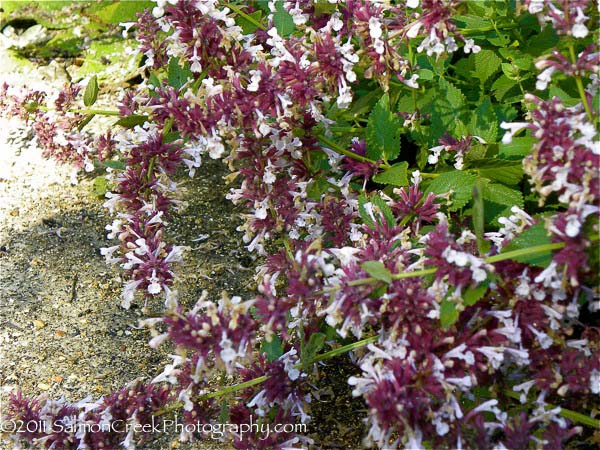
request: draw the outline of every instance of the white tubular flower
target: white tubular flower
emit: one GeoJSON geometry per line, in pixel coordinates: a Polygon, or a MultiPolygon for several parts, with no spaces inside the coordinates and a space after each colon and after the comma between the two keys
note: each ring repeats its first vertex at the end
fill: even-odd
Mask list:
{"type": "Polygon", "coordinates": [[[550,66],[544,70],[537,76],[536,87],[537,90],[545,90],[550,82],[551,82],[551,78],[552,74],[556,71],[556,67],[550,66]]]}
{"type": "Polygon", "coordinates": [[[475,44],[473,39],[467,39],[466,38],[465,43],[463,50],[466,54],[471,53],[475,54],[481,51],[481,47],[475,44]]]}
{"type": "Polygon", "coordinates": [[[516,122],[512,123],[502,122],[500,125],[501,128],[507,130],[507,133],[503,136],[502,141],[503,144],[508,144],[512,142],[512,138],[516,133],[530,125],[528,122],[516,122]]]}

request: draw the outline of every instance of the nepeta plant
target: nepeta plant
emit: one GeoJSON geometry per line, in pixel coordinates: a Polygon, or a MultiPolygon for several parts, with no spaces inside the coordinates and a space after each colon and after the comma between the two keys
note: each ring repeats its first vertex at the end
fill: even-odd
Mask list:
{"type": "MultiPolygon", "coordinates": [[[[143,322],[153,331],[152,347],[170,339],[177,349],[172,362],[151,382],[94,402],[78,404],[12,397],[10,418],[56,421],[68,415],[83,421],[146,423],[150,418],[181,409],[187,423],[218,421],[223,409],[215,398],[226,396],[229,420],[240,425],[256,415],[266,423],[310,421],[311,406],[322,387],[310,381],[314,363],[363,346],[354,360],[357,372],[347,380],[353,395],[364,399],[367,408],[364,446],[386,448],[560,448],[578,435],[587,440],[597,423],[591,416],[600,392],[600,335],[591,317],[597,313],[597,256],[600,152],[597,139],[598,51],[592,25],[598,15],[591,1],[468,2],[415,0],[399,3],[362,1],[225,3],[214,0],[168,1],[141,15],[136,29],[147,77],[119,101],[120,131],[108,133],[84,148],[111,169],[107,205],[116,215],[107,235],[118,243],[102,250],[109,261],[120,265],[128,276],[121,305],[129,307],[139,291],[147,300],[165,298],[165,317],[143,322]],[[263,255],[256,298],[201,299],[189,312],[177,304],[175,264],[183,257],[183,247],[168,242],[169,213],[178,206],[176,173],[179,168],[201,175],[204,155],[226,162],[234,186],[227,197],[245,208],[240,234],[249,251],[263,255]],[[242,383],[211,393],[209,381],[215,370],[237,375],[242,383]]],[[[144,436],[113,431],[99,434],[16,434],[12,437],[52,448],[132,448],[144,436]]],[[[301,448],[312,444],[307,436],[284,433],[261,436],[231,432],[235,448],[301,448]]],[[[34,129],[47,120],[39,92],[12,99],[10,112],[32,118],[34,129]]],[[[60,148],[76,160],[79,150],[66,143],[60,148]]],[[[70,113],[63,100],[56,107],[67,119],[70,113]]],[[[75,87],[60,96],[75,102],[75,87]]],[[[199,434],[183,432],[181,440],[202,438],[199,434]]]]}

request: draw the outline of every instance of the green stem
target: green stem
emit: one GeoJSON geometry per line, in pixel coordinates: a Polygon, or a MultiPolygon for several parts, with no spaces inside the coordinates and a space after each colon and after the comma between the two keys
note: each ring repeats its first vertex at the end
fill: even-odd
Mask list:
{"type": "MultiPolygon", "coordinates": [[[[320,361],[330,359],[341,354],[348,352],[367,345],[377,341],[378,336],[373,336],[351,343],[316,356],[309,361],[309,365],[320,361]]],[[[243,389],[257,385],[262,383],[269,378],[265,375],[244,382],[223,388],[219,390],[197,397],[195,401],[201,401],[214,398],[218,398],[222,396],[237,392],[243,389]]],[[[183,407],[183,402],[175,402],[157,411],[153,414],[155,417],[167,414],[183,407]]],[[[303,364],[299,363],[294,366],[299,369],[303,364]]]]}
{"type": "Polygon", "coordinates": [[[488,257],[484,260],[489,263],[493,263],[518,257],[528,255],[549,252],[547,251],[563,248],[565,244],[561,242],[562,243],[558,243],[546,244],[520,249],[508,252],[488,257]]]}
{"type": "MultiPolygon", "coordinates": [[[[574,76],[578,91],[587,115],[590,122],[594,123],[594,116],[590,106],[587,100],[587,98],[581,77],[576,71],[574,76]]],[[[570,41],[568,44],[569,53],[574,66],[577,62],[577,58],[574,47],[572,42],[570,41]]]]}
{"type": "MultiPolygon", "coordinates": [[[[600,429],[600,420],[593,418],[575,411],[574,411],[561,407],[560,415],[574,422],[577,422],[589,426],[593,428],[600,429]]],[[[509,397],[518,400],[520,399],[520,394],[512,391],[504,391],[504,394],[509,397]]],[[[557,407],[557,405],[547,404],[550,409],[557,407]]]]}
{"type": "Polygon", "coordinates": [[[91,109],[93,110],[69,110],[69,112],[84,114],[94,114],[108,116],[119,116],[121,112],[117,111],[107,110],[97,110],[91,109]]]}

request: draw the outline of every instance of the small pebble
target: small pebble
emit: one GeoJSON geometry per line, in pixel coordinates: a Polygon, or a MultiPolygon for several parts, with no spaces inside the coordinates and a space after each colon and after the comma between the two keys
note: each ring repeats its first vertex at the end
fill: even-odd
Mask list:
{"type": "Polygon", "coordinates": [[[37,319],[36,319],[32,321],[34,328],[34,329],[38,330],[43,328],[47,325],[46,324],[44,321],[37,319]]]}
{"type": "Polygon", "coordinates": [[[40,382],[37,386],[39,390],[46,391],[50,389],[50,385],[46,384],[47,383],[40,382]]]}

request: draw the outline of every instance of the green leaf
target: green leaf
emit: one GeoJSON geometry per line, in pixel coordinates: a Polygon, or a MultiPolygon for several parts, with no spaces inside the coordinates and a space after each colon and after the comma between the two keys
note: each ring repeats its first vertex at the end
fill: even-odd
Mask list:
{"type": "Polygon", "coordinates": [[[451,198],[452,202],[448,209],[451,211],[456,211],[466,205],[472,199],[473,189],[478,176],[462,171],[451,171],[442,173],[432,181],[427,191],[437,194],[444,194],[450,191],[454,191],[451,198]]]}
{"type": "Polygon", "coordinates": [[[367,261],[361,264],[361,268],[366,272],[372,277],[378,280],[383,281],[389,284],[392,280],[392,274],[385,266],[381,261],[367,261]]]}
{"type": "Polygon", "coordinates": [[[485,241],[483,237],[485,224],[484,217],[484,203],[483,199],[484,181],[480,178],[478,178],[473,189],[473,199],[472,218],[475,234],[477,239],[478,249],[481,255],[485,253],[485,241]]]}
{"type": "Polygon", "coordinates": [[[276,4],[276,10],[273,14],[273,24],[277,30],[278,34],[283,37],[287,36],[293,32],[295,28],[293,18],[289,12],[285,10],[283,1],[278,1],[276,4]]]}
{"type": "Polygon", "coordinates": [[[407,175],[408,163],[405,161],[395,164],[381,173],[377,174],[373,177],[373,181],[378,183],[391,185],[396,186],[407,186],[409,183],[407,175]]]}
{"type": "Polygon", "coordinates": [[[453,135],[459,135],[456,130],[457,126],[462,120],[462,116],[465,110],[466,98],[460,90],[443,78],[440,78],[439,85],[439,89],[434,89],[430,90],[436,95],[432,95],[429,105],[423,110],[431,115],[430,143],[435,145],[440,137],[446,133],[453,135]]]}
{"type": "Polygon", "coordinates": [[[485,159],[477,160],[477,164],[475,168],[482,177],[488,178],[502,183],[508,185],[515,185],[519,184],[523,176],[522,161],[507,160],[488,158],[490,159],[485,159]]]}
{"type": "Polygon", "coordinates": [[[511,80],[518,81],[520,78],[520,71],[519,67],[511,63],[502,63],[501,66],[503,72],[506,77],[511,80]]]}
{"type": "Polygon", "coordinates": [[[105,176],[103,175],[95,178],[94,179],[92,184],[92,188],[93,192],[96,196],[103,197],[105,196],[106,192],[108,192],[108,182],[105,176]]]}
{"type": "Polygon", "coordinates": [[[330,14],[334,12],[336,8],[336,5],[326,0],[315,0],[317,1],[313,1],[314,12],[314,16],[317,17],[320,15],[325,14],[330,14]]]}
{"type": "Polygon", "coordinates": [[[269,341],[265,338],[262,342],[260,350],[260,353],[266,353],[268,361],[273,361],[283,355],[283,348],[281,342],[277,336],[273,334],[271,341],[269,341]]]}
{"type": "Polygon", "coordinates": [[[483,198],[492,202],[511,207],[515,205],[522,209],[524,205],[524,200],[521,191],[510,188],[502,184],[492,183],[487,183],[483,189],[483,198]]]}
{"type": "Polygon", "coordinates": [[[502,101],[506,97],[510,95],[518,93],[519,91],[517,82],[511,79],[504,74],[497,79],[493,83],[491,88],[494,95],[498,101],[502,101]]]}
{"type": "Polygon", "coordinates": [[[511,142],[507,144],[499,143],[499,156],[504,157],[523,157],[528,155],[531,151],[533,144],[538,141],[533,137],[517,137],[513,138],[511,142]]]}
{"type": "Polygon", "coordinates": [[[141,125],[150,119],[145,115],[131,115],[123,117],[113,124],[116,125],[121,126],[125,128],[132,128],[137,125],[141,125]]]}
{"type": "MultiPolygon", "coordinates": [[[[392,228],[395,224],[395,218],[390,207],[387,204],[381,197],[376,194],[371,196],[371,201],[380,211],[383,215],[387,223],[388,227],[392,228]]],[[[379,216],[376,216],[377,221],[381,223],[379,216]]]]}
{"type": "Polygon", "coordinates": [[[77,126],[78,131],[82,131],[85,126],[94,118],[95,114],[89,114],[81,120],[79,122],[77,126]]]}
{"type": "Polygon", "coordinates": [[[416,71],[416,74],[419,75],[419,79],[422,80],[431,80],[434,78],[434,74],[431,70],[424,68],[423,68],[416,71]]]}
{"type": "Polygon", "coordinates": [[[97,77],[95,74],[90,80],[87,85],[84,94],[83,99],[84,105],[88,107],[93,105],[96,101],[98,96],[98,84],[97,77]]]}
{"type": "MultiPolygon", "coordinates": [[[[243,34],[251,34],[255,32],[258,28],[256,24],[247,18],[239,14],[237,18],[237,23],[242,29],[243,34]]],[[[256,22],[260,23],[262,16],[262,10],[258,10],[248,14],[247,15],[251,18],[255,20],[256,22]]]]}
{"type": "Polygon", "coordinates": [[[307,186],[306,189],[307,196],[311,199],[316,201],[320,201],[323,194],[327,191],[330,186],[330,184],[326,179],[322,178],[313,179],[307,186]]]}
{"type": "Polygon", "coordinates": [[[364,95],[355,100],[351,105],[347,112],[351,117],[361,116],[361,115],[365,114],[373,108],[381,94],[382,93],[382,89],[378,87],[377,89],[373,89],[364,95]]]}
{"type": "Polygon", "coordinates": [[[479,104],[479,105],[472,114],[468,129],[471,135],[479,136],[489,144],[495,142],[497,138],[498,126],[498,120],[493,108],[490,98],[486,97],[484,101],[479,104]]]}
{"type": "Polygon", "coordinates": [[[318,332],[311,335],[307,344],[301,346],[301,350],[300,357],[302,368],[305,370],[309,368],[313,361],[323,347],[325,343],[326,338],[326,334],[318,332]]]}
{"type": "Polygon", "coordinates": [[[456,304],[450,300],[444,299],[440,304],[440,320],[442,327],[447,328],[452,325],[457,321],[459,317],[459,313],[456,309],[456,304]]]}
{"type": "Polygon", "coordinates": [[[108,161],[103,161],[101,162],[103,166],[111,168],[117,170],[124,170],[126,169],[126,165],[124,162],[116,160],[106,160],[108,161]]]}
{"type": "Polygon", "coordinates": [[[503,61],[491,50],[482,50],[472,56],[475,62],[475,71],[474,75],[483,83],[485,83],[491,75],[492,75],[500,69],[500,63],[503,61]]]}
{"type": "Polygon", "coordinates": [[[443,78],[440,78],[439,84],[440,88],[445,95],[445,98],[450,104],[453,108],[459,109],[463,107],[465,103],[465,97],[460,89],[459,89],[449,82],[443,78]]]}
{"type": "Polygon", "coordinates": [[[135,13],[142,12],[147,8],[152,8],[157,5],[150,1],[117,1],[103,8],[95,13],[104,23],[118,24],[123,22],[134,21],[138,19],[135,13]]]}
{"type": "Polygon", "coordinates": [[[463,300],[463,304],[466,306],[472,306],[484,296],[488,289],[489,284],[489,280],[485,280],[485,281],[473,287],[466,289],[462,296],[463,300]]]}
{"type": "MultiPolygon", "coordinates": [[[[516,250],[529,248],[529,247],[545,245],[552,243],[543,222],[541,222],[529,228],[515,238],[506,246],[502,249],[501,254],[516,250]]],[[[533,255],[524,255],[513,258],[515,261],[536,266],[545,268],[549,265],[552,259],[552,251],[548,249],[548,252],[543,254],[537,253],[533,255]]]]}
{"type": "Polygon", "coordinates": [[[459,27],[464,28],[476,29],[477,28],[486,28],[491,25],[489,21],[484,19],[481,17],[473,15],[456,15],[458,14],[452,16],[452,19],[459,27]]]}
{"type": "Polygon", "coordinates": [[[400,118],[390,111],[389,95],[385,93],[375,106],[369,116],[366,133],[367,155],[372,160],[383,159],[386,161],[395,159],[398,155],[400,151],[400,141],[401,125],[400,118]]]}
{"type": "Polygon", "coordinates": [[[219,423],[228,423],[230,418],[229,403],[227,399],[223,399],[221,403],[221,407],[218,419],[219,423]]]}
{"type": "Polygon", "coordinates": [[[193,74],[189,68],[184,68],[180,66],[178,58],[171,58],[168,65],[168,69],[167,76],[169,85],[175,88],[175,89],[179,89],[186,83],[188,79],[193,78],[193,74]]]}

